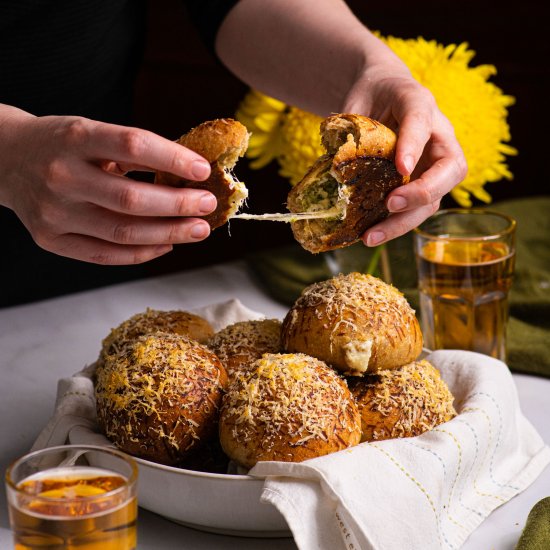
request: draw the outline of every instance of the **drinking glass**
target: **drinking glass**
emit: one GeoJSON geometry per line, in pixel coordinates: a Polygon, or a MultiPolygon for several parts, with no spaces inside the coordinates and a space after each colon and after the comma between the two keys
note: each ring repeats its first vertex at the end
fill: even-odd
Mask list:
{"type": "Polygon", "coordinates": [[[503,214],[481,209],[449,209],[437,212],[414,231],[414,239],[420,297],[420,319],[426,347],[430,349],[458,349],[476,351],[506,361],[506,332],[508,317],[508,293],[512,284],[515,255],[515,220],[503,214]]]}
{"type": "Polygon", "coordinates": [[[14,536],[15,550],[35,550],[47,548],[51,550],[134,550],[137,546],[137,465],[132,458],[114,449],[88,445],[65,445],[32,452],[15,461],[6,472],[6,483],[10,523],[14,536]]]}

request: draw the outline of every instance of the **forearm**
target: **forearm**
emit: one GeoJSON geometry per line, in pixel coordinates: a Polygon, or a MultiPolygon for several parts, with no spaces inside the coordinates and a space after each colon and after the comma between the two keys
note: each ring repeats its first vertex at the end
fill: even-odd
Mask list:
{"type": "Polygon", "coordinates": [[[5,159],[13,157],[12,144],[11,138],[17,131],[18,126],[23,122],[36,117],[18,108],[8,105],[0,103],[0,142],[2,145],[0,152],[0,172],[2,177],[0,181],[0,205],[12,208],[13,197],[11,197],[9,182],[12,176],[11,163],[2,162],[2,158],[5,159]]]}
{"type": "Polygon", "coordinates": [[[356,18],[343,1],[337,0],[241,0],[226,17],[217,35],[216,48],[219,57],[230,70],[249,85],[293,105],[322,115],[341,110],[347,94],[365,67],[374,66],[394,67],[396,71],[406,71],[405,67],[389,49],[379,40],[356,18]]]}

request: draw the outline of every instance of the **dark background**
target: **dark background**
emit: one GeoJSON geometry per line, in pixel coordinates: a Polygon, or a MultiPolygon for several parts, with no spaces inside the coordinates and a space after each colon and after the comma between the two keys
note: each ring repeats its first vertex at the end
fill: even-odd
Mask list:
{"type": "MultiPolygon", "coordinates": [[[[515,180],[488,184],[486,188],[495,201],[538,194],[548,194],[549,182],[543,166],[547,157],[546,134],[549,123],[548,110],[550,51],[547,27],[548,10],[541,1],[527,0],[514,4],[513,14],[499,2],[466,0],[458,2],[394,0],[390,3],[367,2],[363,0],[349,0],[348,4],[358,17],[373,30],[403,38],[425,37],[445,44],[466,42],[477,53],[470,65],[494,64],[499,72],[491,80],[507,94],[516,97],[516,104],[510,108],[509,121],[512,137],[511,144],[519,150],[519,155],[507,160],[515,180]]],[[[149,5],[147,46],[136,94],[136,124],[173,140],[204,120],[233,115],[248,88],[224,68],[206,48],[188,18],[184,6],[177,0],[150,0],[149,5]]],[[[172,253],[149,264],[147,268],[152,275],[238,258],[247,253],[293,242],[288,224],[234,221],[227,227],[218,228],[204,243],[177,246],[172,253]]],[[[251,171],[245,158],[239,162],[236,172],[249,189],[248,211],[260,212],[281,211],[290,184],[277,174],[277,165],[273,164],[259,171],[251,171]]],[[[443,206],[456,205],[449,197],[443,206]]]]}

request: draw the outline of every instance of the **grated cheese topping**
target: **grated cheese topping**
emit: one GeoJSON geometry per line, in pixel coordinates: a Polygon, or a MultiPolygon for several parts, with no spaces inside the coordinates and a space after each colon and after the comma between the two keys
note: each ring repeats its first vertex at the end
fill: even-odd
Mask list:
{"type": "Polygon", "coordinates": [[[368,368],[368,362],[372,355],[372,347],[378,333],[385,333],[387,339],[406,337],[407,327],[415,313],[402,293],[394,287],[373,276],[354,272],[346,275],[341,274],[330,279],[315,283],[305,288],[293,306],[285,322],[289,327],[284,329],[286,334],[298,329],[301,318],[298,310],[309,310],[319,320],[323,322],[329,339],[331,352],[336,341],[344,335],[348,334],[347,352],[353,366],[353,370],[365,372],[368,368]]]}
{"type": "Polygon", "coordinates": [[[231,378],[236,370],[250,365],[265,353],[278,353],[281,349],[281,322],[277,319],[264,319],[238,322],[229,325],[216,333],[205,344],[220,358],[228,374],[231,378]]]}
{"type": "Polygon", "coordinates": [[[119,353],[126,345],[137,337],[159,331],[169,333],[185,335],[198,341],[202,341],[213,334],[213,330],[209,323],[201,317],[192,313],[180,310],[165,311],[148,308],[143,312],[137,313],[111,330],[109,334],[102,342],[102,349],[101,356],[119,353]]]}
{"type": "MultiPolygon", "coordinates": [[[[236,372],[223,401],[221,422],[232,426],[232,435],[238,441],[256,440],[259,436],[263,450],[269,450],[283,438],[292,446],[304,445],[311,440],[326,442],[344,432],[353,433],[357,428],[357,411],[356,406],[344,380],[323,362],[303,354],[265,354],[249,368],[236,372]]],[[[348,445],[342,444],[341,449],[348,445]]]]}
{"type": "Polygon", "coordinates": [[[364,441],[416,436],[452,419],[456,414],[453,404],[454,398],[445,382],[441,378],[439,371],[426,360],[413,362],[398,369],[381,371],[363,378],[349,381],[351,391],[356,399],[362,417],[364,441]]]}
{"type": "Polygon", "coordinates": [[[105,361],[96,368],[95,392],[98,416],[107,437],[123,448],[129,443],[138,443],[145,447],[164,446],[175,452],[182,452],[193,446],[200,437],[200,426],[197,421],[202,415],[216,417],[221,400],[225,377],[225,373],[218,359],[210,350],[185,336],[158,332],[153,334],[140,336],[105,356],[105,361]]]}

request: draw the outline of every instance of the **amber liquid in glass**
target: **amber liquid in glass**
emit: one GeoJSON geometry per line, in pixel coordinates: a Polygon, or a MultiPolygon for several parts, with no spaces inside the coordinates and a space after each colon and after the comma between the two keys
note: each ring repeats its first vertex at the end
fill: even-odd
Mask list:
{"type": "Polygon", "coordinates": [[[135,495],[130,495],[127,489],[108,494],[125,485],[126,481],[123,477],[106,470],[83,467],[72,467],[49,470],[27,478],[18,485],[17,505],[10,503],[10,515],[13,527],[16,550],[134,550],[137,546],[136,539],[137,501],[135,495]]]}
{"type": "Polygon", "coordinates": [[[426,347],[433,349],[460,349],[480,352],[502,360],[506,360],[506,328],[508,317],[508,292],[511,286],[514,266],[514,256],[503,242],[447,241],[427,242],[418,253],[418,265],[422,328],[426,347]]]}

